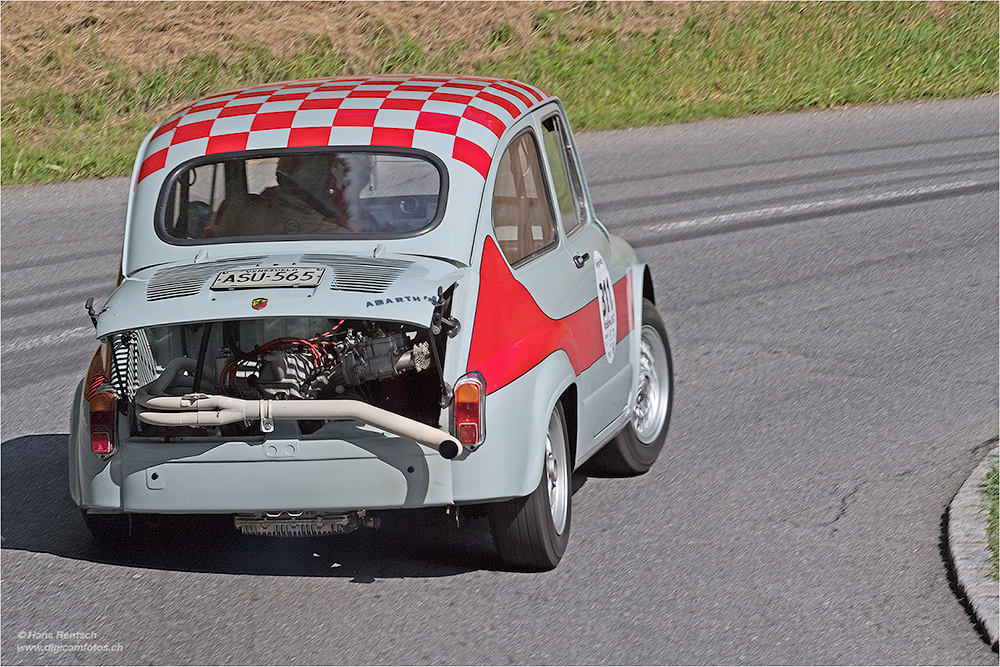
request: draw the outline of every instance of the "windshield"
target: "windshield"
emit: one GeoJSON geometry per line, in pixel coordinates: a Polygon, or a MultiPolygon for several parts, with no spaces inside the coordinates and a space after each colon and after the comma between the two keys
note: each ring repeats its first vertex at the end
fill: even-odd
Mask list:
{"type": "Polygon", "coordinates": [[[356,151],[289,152],[200,162],[175,173],[161,201],[158,232],[172,243],[207,243],[236,240],[325,238],[358,235],[384,237],[409,236],[429,228],[438,221],[443,191],[443,168],[421,155],[356,151]]]}

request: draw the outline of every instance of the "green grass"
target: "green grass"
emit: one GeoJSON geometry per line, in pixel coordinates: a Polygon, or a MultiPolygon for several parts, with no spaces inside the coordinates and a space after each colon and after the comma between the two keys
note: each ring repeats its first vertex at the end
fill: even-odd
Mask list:
{"type": "Polygon", "coordinates": [[[1000,545],[998,541],[1000,537],[1000,528],[998,528],[998,501],[998,480],[1000,480],[1000,472],[998,472],[998,462],[994,460],[983,484],[984,503],[987,513],[987,526],[988,544],[992,557],[992,576],[994,580],[1000,580],[1000,545]]]}
{"type": "Polygon", "coordinates": [[[709,5],[687,19],[681,27],[622,39],[593,39],[561,31],[557,20],[553,24],[554,43],[480,68],[479,73],[522,77],[563,97],[576,127],[603,129],[694,120],[712,117],[878,103],[924,98],[965,96],[996,91],[998,72],[996,4],[968,3],[945,21],[927,15],[925,6],[893,3],[865,5],[805,4],[746,6],[734,20],[725,6],[709,5]]]}
{"type": "Polygon", "coordinates": [[[998,2],[974,2],[946,5],[942,11],[921,3],[698,3],[676,28],[665,20],[655,29],[625,33],[615,30],[615,4],[603,5],[604,21],[590,24],[577,20],[592,5],[580,2],[565,12],[537,12],[531,41],[522,45],[511,26],[501,22],[478,44],[455,43],[432,52],[413,38],[380,24],[368,25],[367,61],[353,60],[326,36],[315,37],[306,47],[293,52],[275,52],[258,43],[245,44],[239,57],[224,62],[216,52],[191,52],[176,66],[152,63],[145,71],[125,71],[104,59],[97,40],[67,37],[50,52],[52,72],[58,72],[68,58],[93,66],[94,78],[75,88],[56,89],[5,66],[0,121],[0,181],[5,186],[129,174],[140,140],[149,129],[179,107],[207,93],[243,85],[288,79],[363,73],[417,72],[468,73],[518,78],[563,98],[575,129],[605,129],[684,122],[708,118],[996,93],[998,89],[998,2]]]}

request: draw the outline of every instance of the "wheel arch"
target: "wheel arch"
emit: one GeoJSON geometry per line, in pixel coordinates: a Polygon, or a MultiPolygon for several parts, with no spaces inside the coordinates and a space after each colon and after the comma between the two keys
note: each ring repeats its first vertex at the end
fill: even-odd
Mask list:
{"type": "Polygon", "coordinates": [[[84,390],[85,380],[81,379],[75,390],[71,412],[70,427],[68,442],[68,477],[71,497],[78,506],[82,504],[81,487],[80,448],[81,434],[90,428],[85,421],[85,409],[84,390]]]}
{"type": "Polygon", "coordinates": [[[575,468],[577,459],[578,445],[578,436],[579,394],[576,382],[573,382],[563,391],[559,398],[558,402],[562,404],[568,432],[567,434],[570,450],[570,464],[571,470],[575,468]]]}
{"type": "Polygon", "coordinates": [[[453,493],[456,502],[482,502],[527,496],[536,488],[544,463],[545,438],[551,413],[557,403],[562,403],[569,422],[571,449],[576,450],[577,421],[579,416],[577,379],[567,354],[562,350],[556,350],[524,375],[486,397],[486,441],[477,450],[452,462],[453,493]]]}
{"type": "Polygon", "coordinates": [[[651,274],[648,265],[643,265],[643,281],[642,294],[643,298],[647,299],[655,305],[656,303],[651,274]]]}

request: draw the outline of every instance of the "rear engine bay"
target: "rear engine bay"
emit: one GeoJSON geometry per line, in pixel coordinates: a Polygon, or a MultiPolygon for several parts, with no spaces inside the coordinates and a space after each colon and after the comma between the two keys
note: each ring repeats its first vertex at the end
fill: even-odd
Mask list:
{"type": "MultiPolygon", "coordinates": [[[[352,399],[436,428],[450,396],[442,376],[445,336],[434,336],[428,328],[394,322],[317,317],[290,317],[224,321],[151,327],[114,334],[110,338],[111,353],[110,380],[117,394],[119,411],[128,416],[130,436],[141,438],[162,438],[256,436],[269,429],[258,420],[246,419],[218,425],[158,425],[141,419],[142,397],[228,397],[250,401],[317,401],[352,399]]],[[[325,419],[296,419],[299,434],[306,437],[323,427],[325,419]]]]}

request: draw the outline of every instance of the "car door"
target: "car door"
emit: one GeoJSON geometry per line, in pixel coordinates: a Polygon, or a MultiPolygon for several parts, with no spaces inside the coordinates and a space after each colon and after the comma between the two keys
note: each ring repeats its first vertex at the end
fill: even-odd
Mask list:
{"type": "Polygon", "coordinates": [[[596,436],[625,410],[631,376],[628,361],[629,351],[627,346],[618,346],[618,340],[629,330],[626,322],[618,322],[619,311],[615,296],[617,282],[624,279],[624,266],[613,266],[612,248],[606,231],[593,218],[588,207],[581,173],[566,122],[559,108],[542,113],[541,130],[544,155],[564,242],[560,248],[570,261],[575,279],[573,302],[589,304],[589,310],[596,311],[587,318],[590,336],[597,336],[580,376],[580,387],[583,406],[581,425],[590,436],[596,436]]]}
{"type": "MultiPolygon", "coordinates": [[[[521,288],[512,288],[510,283],[493,295],[496,311],[489,320],[495,344],[477,345],[487,328],[482,326],[479,336],[474,336],[471,359],[491,358],[493,347],[509,348],[508,363],[504,371],[505,377],[517,377],[557,350],[565,351],[578,376],[593,364],[595,354],[603,354],[600,323],[596,307],[596,282],[575,266],[573,258],[563,246],[564,238],[557,220],[553,193],[535,125],[530,116],[502,150],[491,195],[491,215],[495,245],[488,238],[484,251],[482,272],[486,275],[497,275],[496,268],[502,268],[521,288]]],[[[592,385],[584,386],[582,380],[577,383],[581,401],[588,402],[592,385]]],[[[481,318],[488,317],[485,313],[477,313],[477,327],[481,318]]],[[[581,434],[588,438],[591,434],[581,428],[581,434]]]]}

